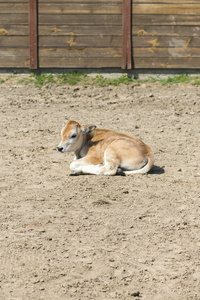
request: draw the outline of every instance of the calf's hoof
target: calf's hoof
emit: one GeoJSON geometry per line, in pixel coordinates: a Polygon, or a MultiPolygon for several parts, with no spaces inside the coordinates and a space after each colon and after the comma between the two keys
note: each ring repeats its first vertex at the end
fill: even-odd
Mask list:
{"type": "Polygon", "coordinates": [[[80,171],[77,171],[73,170],[70,175],[71,176],[78,176],[82,174],[80,171]]]}

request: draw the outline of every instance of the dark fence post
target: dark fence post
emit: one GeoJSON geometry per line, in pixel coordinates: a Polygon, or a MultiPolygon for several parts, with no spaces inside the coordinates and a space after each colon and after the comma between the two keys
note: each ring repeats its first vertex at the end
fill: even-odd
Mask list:
{"type": "Polygon", "coordinates": [[[123,34],[122,57],[122,69],[132,69],[132,45],[131,30],[132,24],[131,20],[132,14],[132,0],[123,0],[123,10],[122,22],[123,30],[123,34]]]}
{"type": "Polygon", "coordinates": [[[38,35],[37,16],[37,0],[29,0],[29,45],[30,61],[29,68],[32,69],[37,69],[38,67],[38,35]]]}

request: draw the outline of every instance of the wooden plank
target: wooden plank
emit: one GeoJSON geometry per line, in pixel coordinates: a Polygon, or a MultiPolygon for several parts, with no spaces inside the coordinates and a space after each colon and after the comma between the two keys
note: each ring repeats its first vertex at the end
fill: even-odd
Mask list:
{"type": "MultiPolygon", "coordinates": [[[[71,59],[55,58],[40,58],[40,68],[47,68],[47,66],[51,68],[109,68],[119,68],[121,64],[121,58],[94,59],[88,58],[71,59]]],[[[166,69],[199,69],[200,62],[200,58],[151,58],[153,59],[145,58],[136,58],[134,64],[135,62],[135,68],[139,68],[166,69]]]]}
{"type": "MultiPolygon", "coordinates": [[[[39,47],[64,47],[68,48],[85,47],[121,47],[122,42],[122,38],[120,37],[109,37],[109,36],[98,38],[94,38],[94,36],[73,37],[69,36],[62,37],[52,36],[42,36],[44,37],[39,37],[39,47]]],[[[24,48],[29,46],[29,40],[28,36],[1,36],[0,43],[0,47],[20,47],[22,44],[24,48]]]]}
{"type": "MultiPolygon", "coordinates": [[[[122,52],[121,48],[87,48],[82,47],[78,48],[68,49],[64,48],[39,48],[39,56],[42,57],[80,57],[97,57],[95,58],[102,57],[122,57],[122,52]]],[[[191,57],[200,57],[200,48],[135,48],[134,46],[133,51],[134,57],[150,57],[148,58],[155,57],[184,57],[188,58],[191,57]]],[[[27,49],[20,49],[20,53],[16,53],[20,56],[27,49]]],[[[5,52],[6,56],[7,51],[0,48],[0,55],[5,52]]],[[[13,49],[7,50],[12,53],[13,49]]]]}
{"type": "Polygon", "coordinates": [[[0,3],[16,3],[14,2],[21,3],[28,3],[29,0],[0,0],[0,3]]]}
{"type": "MultiPolygon", "coordinates": [[[[48,24],[50,25],[43,25],[39,26],[39,35],[42,36],[46,35],[59,36],[63,36],[68,35],[72,36],[94,35],[111,35],[122,36],[122,31],[121,26],[114,26],[110,25],[106,26],[100,25],[102,26],[86,26],[84,25],[80,27],[72,25],[57,25],[59,26],[48,24]]],[[[145,25],[134,25],[132,28],[133,35],[144,36],[182,36],[184,33],[184,36],[199,36],[199,26],[184,26],[186,25],[181,26],[177,25],[178,26],[172,25],[168,26],[166,25],[162,26],[162,25],[151,26],[145,25]]],[[[25,25],[0,25],[0,35],[29,35],[29,26],[25,25]]]]}
{"type": "Polygon", "coordinates": [[[28,68],[29,64],[29,60],[28,56],[26,57],[22,57],[14,56],[12,57],[0,57],[0,68],[28,68]]]}
{"type": "Polygon", "coordinates": [[[134,67],[137,69],[199,69],[200,63],[200,58],[178,58],[171,57],[167,58],[150,58],[152,59],[146,58],[135,58],[134,63],[134,67]]]}
{"type": "Polygon", "coordinates": [[[0,3],[27,3],[27,5],[29,0],[0,0],[0,3]]]}
{"type": "MultiPolygon", "coordinates": [[[[184,4],[195,4],[195,3],[199,4],[199,0],[131,0],[135,2],[133,3],[142,3],[144,4],[149,3],[154,4],[152,3],[167,4],[181,4],[179,3],[184,4]]],[[[53,1],[55,0],[51,0],[53,1]]]]}
{"type": "Polygon", "coordinates": [[[144,58],[142,57],[149,58],[157,58],[180,57],[185,58],[196,57],[200,57],[200,49],[198,48],[133,48],[134,58],[144,58]]]}
{"type": "Polygon", "coordinates": [[[194,38],[182,36],[182,37],[161,36],[155,37],[157,36],[152,37],[138,36],[133,36],[133,45],[137,48],[146,48],[144,47],[150,48],[148,47],[157,48],[181,48],[200,47],[200,37],[192,37],[194,38]]]}
{"type": "Polygon", "coordinates": [[[28,59],[29,55],[29,48],[8,48],[0,47],[0,57],[25,57],[25,55],[28,59]]]}
{"type": "Polygon", "coordinates": [[[0,14],[27,14],[28,12],[28,2],[25,6],[25,3],[0,3],[0,14]]]}
{"type": "Polygon", "coordinates": [[[43,48],[48,47],[64,47],[68,48],[87,47],[121,47],[122,43],[122,37],[114,36],[102,36],[100,37],[90,36],[42,36],[40,37],[39,38],[39,47],[43,48]]]}
{"type": "MultiPolygon", "coordinates": [[[[73,25],[91,25],[89,26],[98,25],[115,25],[122,26],[122,16],[120,15],[68,15],[66,19],[66,17],[66,15],[39,15],[39,24],[42,25],[73,25]]],[[[191,25],[196,26],[200,25],[200,16],[192,16],[188,15],[187,17],[184,15],[133,15],[134,25],[148,25],[152,24],[157,25],[191,25]]],[[[14,19],[14,22],[4,18],[5,22],[1,21],[2,24],[18,24],[17,19],[14,19]]],[[[10,15],[9,18],[14,15],[10,15]]],[[[4,15],[2,15],[1,20],[2,18],[4,15]]]]}
{"type": "MultiPolygon", "coordinates": [[[[67,59],[65,60],[61,58],[60,59],[56,58],[40,58],[40,68],[108,68],[106,67],[115,68],[119,68],[121,64],[121,58],[115,58],[111,60],[111,58],[103,59],[96,59],[92,62],[91,58],[76,59],[78,58],[72,59],[67,59]]],[[[156,69],[199,69],[200,62],[200,58],[150,58],[152,59],[147,58],[143,58],[139,57],[134,60],[136,70],[137,69],[149,69],[147,68],[156,69]]],[[[14,57],[0,58],[0,68],[28,68],[29,64],[29,60],[28,57],[21,57],[14,56],[14,57]]]]}
{"type": "Polygon", "coordinates": [[[9,47],[18,48],[25,47],[29,47],[29,36],[7,36],[3,35],[5,36],[1,36],[0,41],[0,47],[9,47]]]}
{"type": "Polygon", "coordinates": [[[12,35],[10,36],[17,35],[28,35],[29,33],[29,26],[21,25],[0,25],[0,35],[12,35]]]}
{"type": "MultiPolygon", "coordinates": [[[[66,19],[66,15],[39,15],[39,24],[42,25],[50,25],[48,24],[55,25],[86,25],[90,26],[94,25],[113,25],[122,26],[122,19],[121,15],[68,15],[66,19]]],[[[187,15],[187,17],[184,15],[133,15],[134,22],[134,26],[137,25],[148,25],[152,24],[157,25],[187,25],[200,26],[200,15],[197,16],[193,15],[187,15]]],[[[8,15],[2,14],[0,18],[1,24],[6,25],[28,25],[28,14],[10,14],[8,19],[8,15]]]]}
{"type": "Polygon", "coordinates": [[[106,26],[109,25],[121,25],[122,23],[122,19],[121,15],[76,15],[72,14],[67,16],[62,14],[58,15],[40,15],[39,13],[39,19],[38,23],[41,25],[51,24],[60,25],[68,25],[66,24],[82,26],[83,25],[89,25],[93,26],[94,24],[97,25],[102,25],[102,24],[106,26]]]}
{"type": "Polygon", "coordinates": [[[121,68],[124,69],[132,69],[132,55],[131,50],[132,52],[131,37],[131,0],[123,0],[123,18],[122,20],[123,24],[122,29],[123,29],[122,48],[122,64],[121,68]]]}
{"type": "MultiPolygon", "coordinates": [[[[40,3],[39,6],[39,13],[44,14],[91,14],[89,13],[96,14],[107,14],[105,13],[114,14],[121,14],[122,12],[120,3],[110,4],[110,2],[102,3],[95,3],[88,4],[80,3],[75,3],[71,4],[61,3],[57,4],[57,3],[48,4],[40,3]]],[[[198,15],[200,11],[200,6],[199,2],[190,4],[181,3],[172,5],[160,3],[159,4],[153,3],[137,3],[133,2],[133,14],[183,14],[198,15]]],[[[7,14],[28,13],[28,5],[24,5],[24,3],[8,3],[0,2],[0,13],[2,14],[6,13],[7,14]]]]}
{"type": "Polygon", "coordinates": [[[132,13],[135,14],[147,14],[162,15],[162,14],[166,15],[170,15],[174,14],[179,15],[199,15],[200,13],[200,4],[175,4],[171,5],[167,4],[154,4],[156,3],[150,4],[138,4],[134,3],[132,7],[132,13]]]}
{"type": "MultiPolygon", "coordinates": [[[[40,58],[40,68],[108,68],[106,67],[115,68],[119,68],[121,64],[121,58],[115,58],[111,60],[111,58],[103,59],[99,59],[91,60],[91,58],[75,59],[67,59],[65,60],[61,58],[60,59],[56,58],[40,58]]],[[[200,58],[150,58],[152,59],[146,58],[135,58],[135,69],[145,69],[149,68],[154,69],[199,69],[200,62],[200,58]]],[[[13,56],[15,57],[0,58],[0,68],[28,68],[29,64],[28,57],[17,57],[13,56]]]]}
{"type": "Polygon", "coordinates": [[[72,3],[66,4],[62,4],[56,5],[55,3],[49,4],[39,4],[38,8],[39,12],[39,14],[121,14],[122,12],[121,5],[119,4],[115,4],[111,5],[108,1],[107,3],[99,4],[94,3],[88,4],[75,3],[71,4],[72,3]]]}
{"type": "Polygon", "coordinates": [[[38,67],[38,38],[37,19],[37,0],[29,0],[29,40],[30,58],[30,63],[29,68],[32,69],[37,69],[38,67]]]}
{"type": "MultiPolygon", "coordinates": [[[[67,36],[64,37],[60,36],[43,36],[39,38],[39,47],[44,48],[50,48],[65,47],[69,49],[80,47],[94,47],[99,48],[107,47],[116,48],[114,47],[120,48],[122,44],[122,37],[118,36],[104,36],[100,38],[92,36],[75,36],[77,37],[67,36]]],[[[158,37],[132,36],[134,48],[196,48],[200,47],[200,37],[193,37],[192,39],[189,37],[177,37],[165,36],[158,37]]],[[[1,36],[0,43],[0,47],[21,47],[23,44],[23,47],[29,47],[29,40],[27,36],[1,36]]]]}
{"type": "MultiPolygon", "coordinates": [[[[122,12],[121,8],[121,4],[119,3],[110,4],[109,2],[100,4],[98,3],[92,3],[88,4],[76,3],[71,4],[71,3],[65,4],[67,3],[61,3],[43,4],[39,2],[38,10],[40,14],[95,14],[121,14],[122,12]]],[[[0,3],[0,14],[11,14],[24,13],[28,13],[28,5],[24,5],[24,3],[0,3]]]]}
{"type": "Polygon", "coordinates": [[[9,14],[9,18],[7,14],[3,14],[1,15],[0,16],[0,20],[1,24],[5,25],[9,24],[8,25],[14,24],[12,25],[27,25],[28,23],[28,14],[9,14]]]}
{"type": "Polygon", "coordinates": [[[39,67],[42,68],[117,68],[121,67],[121,58],[93,58],[95,59],[87,58],[51,58],[41,57],[39,63],[39,67]]]}
{"type": "Polygon", "coordinates": [[[196,26],[200,25],[200,15],[196,16],[197,15],[187,15],[187,17],[184,15],[173,15],[175,14],[169,15],[153,15],[155,14],[149,15],[138,15],[136,14],[132,16],[134,20],[134,25],[151,25],[149,24],[158,25],[191,25],[196,26]]]}
{"type": "MultiPolygon", "coordinates": [[[[116,35],[120,36],[122,35],[122,31],[121,26],[114,26],[110,25],[106,26],[100,25],[102,26],[82,26],[80,27],[72,25],[68,25],[64,26],[60,25],[56,26],[57,25],[51,26],[53,25],[42,25],[38,27],[38,34],[41,36],[47,35],[58,36],[63,36],[68,35],[72,36],[77,35],[83,36],[88,35],[116,35]]],[[[29,26],[23,25],[0,25],[0,35],[29,35],[29,26]]]]}
{"type": "MultiPolygon", "coordinates": [[[[108,1],[102,0],[74,0],[73,3],[103,3],[107,4],[108,2],[108,1]]],[[[59,1],[51,0],[39,0],[39,3],[64,3],[62,2],[66,3],[70,3],[71,5],[72,1],[73,0],[57,0],[59,1]]],[[[121,0],[109,0],[109,4],[110,3],[121,3],[121,0]]],[[[18,0],[14,0],[16,1],[18,0]]],[[[187,0],[189,1],[191,0],[187,0]]],[[[196,1],[198,0],[194,0],[196,1]]]]}
{"type": "Polygon", "coordinates": [[[116,35],[120,36],[122,35],[122,31],[121,26],[112,25],[102,26],[104,25],[98,26],[85,26],[85,25],[78,27],[80,26],[68,25],[53,25],[55,26],[49,25],[42,25],[40,26],[39,27],[39,35],[42,36],[46,35],[59,36],[63,36],[68,35],[72,36],[77,35],[75,36],[96,35],[116,35]]]}
{"type": "Polygon", "coordinates": [[[155,36],[153,35],[160,36],[183,36],[181,35],[188,36],[198,36],[200,31],[199,26],[188,26],[182,25],[184,26],[176,25],[178,26],[172,25],[168,25],[170,26],[164,25],[165,26],[159,25],[136,25],[132,27],[132,31],[133,35],[143,36],[141,35],[148,36],[155,36]]]}
{"type": "Polygon", "coordinates": [[[121,48],[108,48],[110,47],[104,48],[90,48],[78,47],[80,48],[75,48],[71,49],[67,48],[40,48],[39,51],[39,57],[59,57],[59,58],[63,57],[72,58],[79,57],[83,57],[88,58],[86,57],[95,58],[101,58],[108,57],[112,58],[122,57],[121,48]]]}
{"type": "MultiPolygon", "coordinates": [[[[43,25],[39,26],[39,36],[48,35],[59,36],[70,35],[72,36],[77,35],[81,36],[82,35],[111,35],[122,36],[122,31],[121,26],[114,26],[110,25],[104,26],[103,25],[99,26],[86,26],[84,25],[80,27],[72,25],[62,25],[55,26],[50,25],[43,25]]],[[[184,33],[184,36],[199,36],[199,26],[177,26],[173,25],[167,26],[158,25],[154,26],[150,25],[151,26],[145,25],[134,25],[132,28],[133,35],[143,36],[155,36],[153,35],[160,36],[182,36],[184,33]]],[[[16,32],[14,26],[12,32],[16,32]]],[[[8,31],[9,34],[12,30],[8,31]]],[[[1,31],[1,26],[0,29],[1,31]]]]}

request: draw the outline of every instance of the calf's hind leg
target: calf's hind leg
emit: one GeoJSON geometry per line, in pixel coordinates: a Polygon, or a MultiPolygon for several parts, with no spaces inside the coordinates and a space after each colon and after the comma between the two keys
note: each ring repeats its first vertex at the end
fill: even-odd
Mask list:
{"type": "Polygon", "coordinates": [[[117,173],[118,168],[119,164],[119,160],[114,150],[110,147],[106,149],[104,156],[104,165],[99,168],[99,174],[106,175],[116,175],[117,173]]]}

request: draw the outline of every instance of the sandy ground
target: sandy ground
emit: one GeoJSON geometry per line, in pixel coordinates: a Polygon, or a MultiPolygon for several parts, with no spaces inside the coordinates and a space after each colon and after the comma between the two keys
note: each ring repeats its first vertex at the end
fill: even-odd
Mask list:
{"type": "Polygon", "coordinates": [[[115,87],[47,86],[40,89],[30,86],[4,83],[0,85],[1,127],[0,139],[1,151],[0,185],[1,189],[0,212],[0,300],[58,300],[62,299],[97,300],[123,299],[128,300],[200,300],[200,219],[200,171],[199,167],[200,155],[199,147],[200,135],[200,87],[181,85],[166,87],[144,84],[140,86],[126,85],[115,87]],[[69,165],[73,158],[72,154],[62,154],[55,150],[60,140],[60,132],[63,121],[70,119],[78,121],[82,124],[94,124],[101,128],[113,129],[141,139],[151,147],[155,155],[156,165],[150,173],[145,175],[119,176],[111,177],[90,175],[70,177],[69,165]]]}

